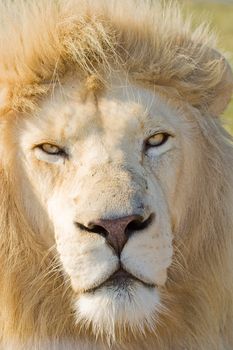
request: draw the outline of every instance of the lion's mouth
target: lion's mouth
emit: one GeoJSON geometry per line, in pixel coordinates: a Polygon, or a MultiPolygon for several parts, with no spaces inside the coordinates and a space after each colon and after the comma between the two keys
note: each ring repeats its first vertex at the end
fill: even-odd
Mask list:
{"type": "Polygon", "coordinates": [[[130,273],[121,267],[116,271],[106,280],[99,285],[86,291],[86,292],[91,293],[89,292],[94,292],[102,287],[116,287],[119,289],[124,289],[128,287],[135,281],[139,282],[145,286],[149,288],[153,288],[157,286],[156,285],[145,282],[130,273]]]}

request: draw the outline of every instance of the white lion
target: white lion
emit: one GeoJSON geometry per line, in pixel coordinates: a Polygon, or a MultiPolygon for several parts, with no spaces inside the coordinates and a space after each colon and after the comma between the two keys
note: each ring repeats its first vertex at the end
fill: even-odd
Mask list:
{"type": "Polygon", "coordinates": [[[177,7],[164,8],[158,2],[142,1],[34,0],[0,1],[0,24],[0,173],[0,335],[1,349],[70,349],[225,350],[233,348],[233,228],[233,150],[229,135],[223,129],[218,117],[224,111],[231,97],[233,82],[231,70],[225,59],[216,50],[213,41],[203,27],[192,31],[189,20],[184,21],[177,7]]]}

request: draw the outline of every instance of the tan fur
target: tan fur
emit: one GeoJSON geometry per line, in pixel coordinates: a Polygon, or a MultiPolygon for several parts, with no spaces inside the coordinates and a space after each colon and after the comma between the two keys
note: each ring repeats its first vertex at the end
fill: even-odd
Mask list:
{"type": "MultiPolygon", "coordinates": [[[[4,153],[5,158],[1,160],[0,181],[0,336],[4,349],[52,349],[75,348],[75,343],[88,339],[91,345],[83,345],[83,349],[93,348],[93,336],[90,329],[77,329],[71,306],[73,295],[69,283],[62,274],[60,264],[53,251],[46,248],[25,218],[21,208],[13,155],[17,154],[11,132],[11,124],[22,117],[22,112],[34,111],[38,106],[38,100],[51,93],[53,87],[66,81],[66,77],[73,73],[82,79],[86,78],[85,94],[90,92],[101,93],[112,72],[123,71],[131,81],[156,91],[177,108],[182,107],[190,115],[194,114],[197,125],[196,146],[198,150],[198,175],[193,184],[195,188],[188,203],[183,203],[183,215],[174,225],[174,261],[169,270],[167,285],[161,291],[165,308],[161,312],[156,332],[147,332],[144,338],[138,339],[126,331],[112,349],[207,350],[228,350],[233,348],[233,274],[232,269],[233,257],[233,149],[228,136],[215,116],[223,111],[230,98],[233,84],[229,67],[223,58],[217,54],[205,29],[199,28],[192,32],[189,21],[183,22],[179,11],[174,7],[163,10],[159,4],[149,5],[149,1],[139,2],[136,8],[134,1],[96,1],[60,0],[51,2],[46,0],[9,2],[1,0],[0,9],[1,22],[0,37],[0,84],[3,90],[3,101],[1,111],[1,136],[0,155],[4,153]]],[[[108,349],[107,339],[96,339],[96,349],[108,349]]]]}
{"type": "Polygon", "coordinates": [[[0,84],[9,88],[10,108],[24,110],[28,108],[33,108],[34,99],[46,93],[51,87],[52,83],[59,81],[67,71],[77,69],[79,74],[98,73],[101,77],[109,71],[109,67],[114,64],[116,69],[123,66],[130,78],[140,81],[150,86],[157,85],[173,88],[183,98],[198,108],[206,108],[220,95],[229,100],[228,88],[232,82],[222,78],[227,68],[224,59],[214,52],[214,40],[203,26],[192,32],[190,20],[183,21],[180,12],[174,6],[165,10],[155,1],[152,6],[149,1],[138,2],[137,7],[130,1],[122,2],[101,0],[94,3],[80,0],[58,1],[49,3],[45,0],[25,2],[21,0],[12,5],[2,0],[0,10],[1,15],[0,50],[0,84]]]}

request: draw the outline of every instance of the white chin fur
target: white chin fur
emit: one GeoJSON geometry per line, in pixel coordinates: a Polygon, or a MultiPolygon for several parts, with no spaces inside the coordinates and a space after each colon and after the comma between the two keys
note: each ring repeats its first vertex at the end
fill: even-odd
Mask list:
{"type": "Polygon", "coordinates": [[[122,334],[127,330],[131,331],[136,337],[140,334],[143,335],[146,329],[152,331],[156,328],[156,316],[160,308],[160,300],[159,293],[156,287],[149,287],[145,286],[139,282],[135,281],[126,286],[116,286],[112,285],[108,286],[104,286],[92,292],[81,294],[75,304],[77,323],[89,327],[91,326],[96,337],[106,337],[110,343],[116,341],[116,332],[118,336],[122,334]]]}

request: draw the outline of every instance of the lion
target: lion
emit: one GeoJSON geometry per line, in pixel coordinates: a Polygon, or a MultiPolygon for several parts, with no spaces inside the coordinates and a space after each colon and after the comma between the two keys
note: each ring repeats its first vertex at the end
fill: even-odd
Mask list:
{"type": "Polygon", "coordinates": [[[219,118],[229,103],[233,87],[233,77],[229,63],[217,50],[214,36],[202,25],[194,29],[189,18],[184,19],[177,5],[165,5],[157,1],[75,0],[37,0],[9,2],[2,0],[0,4],[0,173],[0,344],[1,349],[19,349],[142,350],[227,350],[233,348],[233,231],[233,150],[231,136],[225,131],[219,118]]]}

